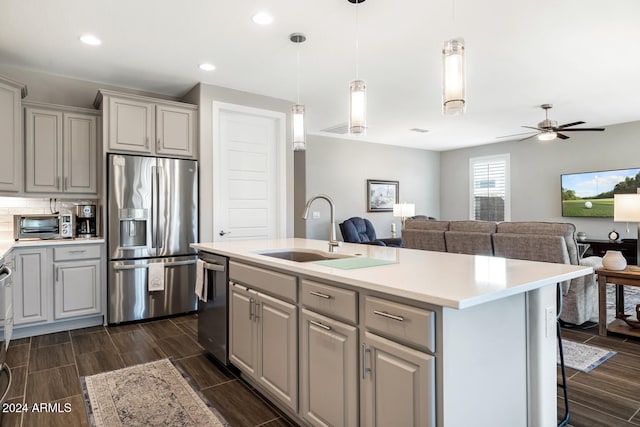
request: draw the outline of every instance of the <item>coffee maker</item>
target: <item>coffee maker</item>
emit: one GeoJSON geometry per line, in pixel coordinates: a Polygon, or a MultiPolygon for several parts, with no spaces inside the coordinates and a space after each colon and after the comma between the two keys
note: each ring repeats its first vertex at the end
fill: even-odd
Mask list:
{"type": "Polygon", "coordinates": [[[76,238],[87,238],[96,237],[96,205],[87,204],[85,205],[76,205],[76,238]]]}

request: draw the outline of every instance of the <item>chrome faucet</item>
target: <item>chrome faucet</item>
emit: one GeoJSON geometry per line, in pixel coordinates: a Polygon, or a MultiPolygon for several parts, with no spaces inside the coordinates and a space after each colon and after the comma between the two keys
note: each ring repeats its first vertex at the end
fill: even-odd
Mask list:
{"type": "Polygon", "coordinates": [[[330,227],[329,248],[329,252],[337,252],[337,248],[341,246],[342,242],[337,241],[336,237],[335,214],[335,206],[333,200],[327,195],[323,194],[319,194],[309,199],[306,203],[304,213],[302,217],[305,220],[307,220],[309,212],[310,207],[313,201],[317,199],[323,199],[327,201],[330,206],[330,227]]]}

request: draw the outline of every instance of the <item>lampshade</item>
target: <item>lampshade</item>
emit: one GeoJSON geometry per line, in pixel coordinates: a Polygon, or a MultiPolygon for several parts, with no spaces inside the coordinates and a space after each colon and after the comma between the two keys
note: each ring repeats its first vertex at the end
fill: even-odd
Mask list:
{"type": "Polygon", "coordinates": [[[442,64],[443,104],[443,113],[449,115],[463,114],[466,106],[465,95],[465,76],[464,39],[459,39],[452,39],[445,42],[442,49],[443,60],[442,64]]]}
{"type": "Polygon", "coordinates": [[[555,139],[557,136],[556,132],[552,131],[546,131],[541,133],[537,136],[538,140],[543,141],[549,141],[555,139]]]}
{"type": "Polygon", "coordinates": [[[349,133],[354,134],[362,134],[366,133],[366,85],[364,81],[360,80],[355,80],[350,83],[349,126],[349,133]]]}
{"type": "Polygon", "coordinates": [[[393,217],[400,217],[404,218],[411,217],[415,215],[415,204],[409,203],[402,203],[398,204],[393,204],[393,217]]]}
{"type": "Polygon", "coordinates": [[[640,222],[640,194],[614,194],[614,222],[640,222]]]}
{"type": "Polygon", "coordinates": [[[304,105],[297,104],[293,106],[291,111],[292,115],[292,133],[293,151],[301,151],[306,149],[305,125],[304,122],[304,105]]]}

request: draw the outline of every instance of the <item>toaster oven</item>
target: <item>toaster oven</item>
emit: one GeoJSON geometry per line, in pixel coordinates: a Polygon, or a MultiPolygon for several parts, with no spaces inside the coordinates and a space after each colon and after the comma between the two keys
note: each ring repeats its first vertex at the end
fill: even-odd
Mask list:
{"type": "Polygon", "coordinates": [[[29,239],[46,239],[69,238],[74,237],[75,227],[74,215],[70,214],[33,214],[29,215],[14,215],[14,240],[29,239]]]}

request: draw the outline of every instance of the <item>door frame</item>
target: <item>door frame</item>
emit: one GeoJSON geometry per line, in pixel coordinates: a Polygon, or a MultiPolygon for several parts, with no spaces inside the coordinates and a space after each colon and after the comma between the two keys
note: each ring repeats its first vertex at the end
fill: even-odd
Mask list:
{"type": "Polygon", "coordinates": [[[221,156],[220,118],[222,113],[226,112],[257,116],[273,119],[275,126],[275,153],[276,163],[275,167],[276,191],[276,238],[286,238],[286,227],[287,211],[286,207],[287,185],[286,172],[287,168],[286,143],[286,114],[282,112],[251,107],[229,103],[212,101],[212,133],[214,142],[212,151],[213,159],[213,214],[212,227],[213,241],[223,241],[216,226],[216,220],[220,215],[220,204],[216,196],[220,191],[221,171],[219,160],[221,156]]]}

